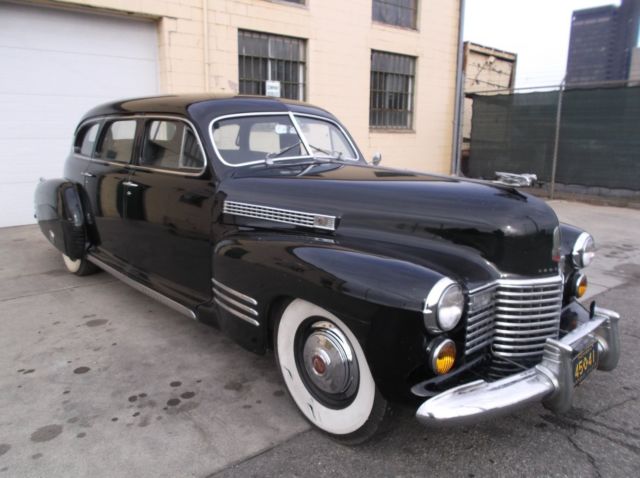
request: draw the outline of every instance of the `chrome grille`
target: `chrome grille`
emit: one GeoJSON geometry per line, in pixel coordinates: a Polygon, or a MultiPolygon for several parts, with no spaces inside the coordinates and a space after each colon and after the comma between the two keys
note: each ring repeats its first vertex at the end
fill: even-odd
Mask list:
{"type": "Polygon", "coordinates": [[[558,276],[544,279],[499,280],[493,289],[486,289],[470,296],[470,303],[466,339],[466,353],[470,354],[490,345],[492,359],[489,372],[493,376],[504,376],[532,366],[541,360],[546,339],[558,337],[562,305],[563,285],[562,278],[558,276]],[[475,310],[472,306],[473,301],[481,294],[494,293],[493,308],[487,306],[483,309],[475,310]]]}
{"type": "Polygon", "coordinates": [[[493,341],[494,336],[495,306],[496,308],[495,299],[496,285],[470,296],[468,306],[469,311],[468,315],[465,342],[465,354],[469,355],[490,345],[493,341]]]}
{"type": "Polygon", "coordinates": [[[335,230],[335,217],[277,208],[237,202],[231,201],[225,201],[223,207],[223,213],[228,214],[254,218],[300,226],[320,229],[335,230]]]}

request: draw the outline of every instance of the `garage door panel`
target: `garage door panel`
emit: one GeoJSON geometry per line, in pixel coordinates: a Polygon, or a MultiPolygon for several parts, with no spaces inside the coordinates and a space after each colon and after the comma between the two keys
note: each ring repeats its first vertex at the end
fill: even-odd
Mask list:
{"type": "Polygon", "coordinates": [[[40,177],[60,177],[63,173],[64,162],[71,148],[73,133],[79,120],[86,111],[100,103],[122,98],[157,94],[158,86],[156,25],[151,22],[61,10],[38,6],[17,5],[0,3],[0,56],[3,60],[0,78],[0,107],[5,114],[0,122],[0,203],[12,205],[11,210],[0,211],[0,227],[33,222],[33,191],[40,177]]]}
{"type": "Polygon", "coordinates": [[[0,45],[18,48],[52,52],[56,51],[136,58],[143,58],[155,60],[155,52],[146,46],[151,42],[156,42],[156,27],[152,21],[143,21],[121,17],[90,14],[50,8],[34,7],[7,4],[1,6],[2,14],[0,18],[0,45]],[[42,42],[38,32],[44,32],[54,41],[42,42]],[[31,32],[25,36],[25,32],[31,32]]]}
{"type": "Polygon", "coordinates": [[[157,77],[154,60],[110,57],[82,54],[68,54],[56,52],[27,51],[0,48],[0,53],[7,68],[0,77],[0,92],[7,94],[24,94],[47,95],[76,96],[105,96],[120,88],[135,94],[143,90],[150,84],[154,84],[157,77]],[[32,65],[38,65],[39,74],[34,74],[32,65]]]}

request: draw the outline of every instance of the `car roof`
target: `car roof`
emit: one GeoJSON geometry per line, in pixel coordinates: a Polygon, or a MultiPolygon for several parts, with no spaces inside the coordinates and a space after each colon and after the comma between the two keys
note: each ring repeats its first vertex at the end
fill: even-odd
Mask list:
{"type": "Polygon", "coordinates": [[[94,107],[84,115],[83,121],[93,117],[112,115],[143,114],[155,113],[183,115],[201,120],[227,115],[254,112],[286,112],[291,111],[319,115],[334,119],[333,115],[322,109],[303,102],[279,98],[260,96],[251,96],[227,94],[180,94],[126,99],[110,102],[94,107]]]}

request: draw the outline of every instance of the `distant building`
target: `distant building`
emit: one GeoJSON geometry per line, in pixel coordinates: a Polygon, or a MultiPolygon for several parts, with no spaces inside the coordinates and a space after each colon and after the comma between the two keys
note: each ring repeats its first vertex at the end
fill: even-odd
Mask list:
{"type": "Polygon", "coordinates": [[[465,41],[463,66],[464,78],[464,91],[465,95],[463,117],[462,160],[461,167],[464,174],[466,167],[466,161],[470,143],[473,100],[465,96],[468,94],[493,90],[512,90],[514,86],[517,60],[517,54],[465,41]]]}
{"type": "Polygon", "coordinates": [[[566,76],[566,84],[572,84],[625,80],[629,78],[631,51],[637,45],[640,16],[640,0],[623,0],[619,8],[613,5],[578,10],[573,12],[566,76]]]}

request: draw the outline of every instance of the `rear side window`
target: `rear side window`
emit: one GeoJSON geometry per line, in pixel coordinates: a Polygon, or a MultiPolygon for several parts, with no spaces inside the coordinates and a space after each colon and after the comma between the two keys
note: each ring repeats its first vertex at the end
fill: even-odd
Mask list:
{"type": "Polygon", "coordinates": [[[99,123],[92,123],[83,126],[79,131],[76,136],[74,144],[74,152],[84,156],[91,157],[99,128],[99,123]]]}
{"type": "Polygon", "coordinates": [[[205,164],[200,145],[194,133],[188,125],[181,121],[161,120],[154,120],[147,123],[140,162],[141,166],[163,169],[190,172],[196,172],[201,170],[205,164]]]}
{"type": "Polygon", "coordinates": [[[130,162],[132,155],[136,130],[136,120],[124,120],[122,121],[115,121],[108,124],[102,136],[101,142],[96,152],[96,156],[104,160],[114,162],[126,163],[130,162]]]}

